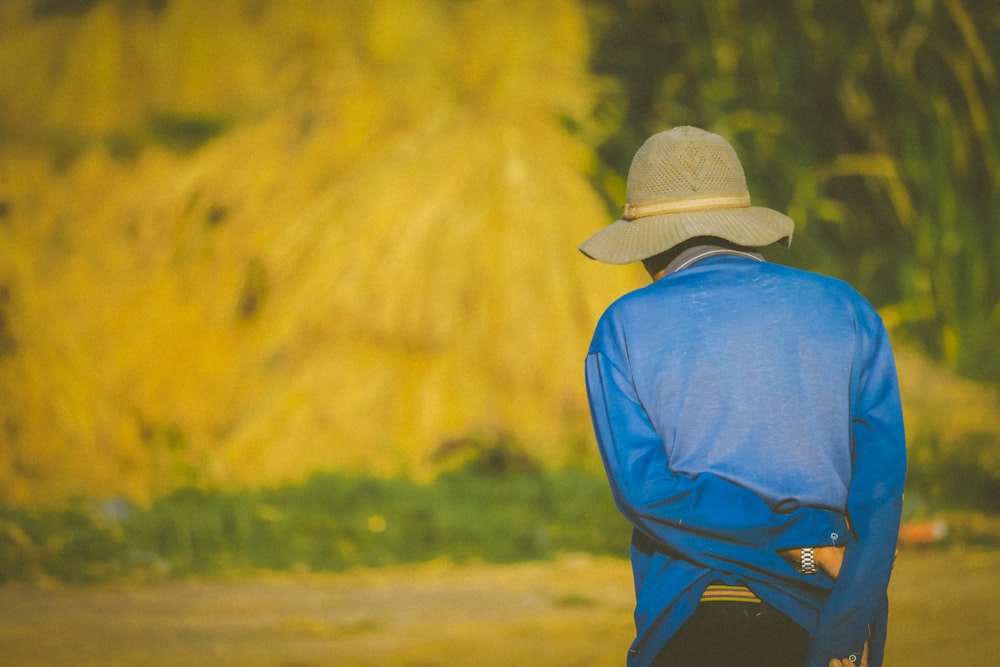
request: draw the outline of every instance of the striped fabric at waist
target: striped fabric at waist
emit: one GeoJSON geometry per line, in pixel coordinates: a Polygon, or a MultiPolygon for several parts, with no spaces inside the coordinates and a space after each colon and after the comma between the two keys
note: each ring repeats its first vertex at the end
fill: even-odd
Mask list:
{"type": "Polygon", "coordinates": [[[742,585],[730,585],[714,583],[708,586],[701,596],[701,602],[739,602],[760,603],[761,601],[750,589],[742,585]]]}

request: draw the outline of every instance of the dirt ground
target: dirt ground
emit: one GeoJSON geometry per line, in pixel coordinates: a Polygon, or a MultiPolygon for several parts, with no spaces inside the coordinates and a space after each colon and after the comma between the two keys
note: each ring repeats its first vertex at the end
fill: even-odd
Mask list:
{"type": "MultiPolygon", "coordinates": [[[[87,588],[10,586],[0,589],[0,663],[6,667],[125,666],[149,667],[190,665],[292,667],[349,666],[525,666],[576,667],[621,665],[632,632],[630,576],[627,561],[568,555],[554,562],[503,566],[431,564],[335,574],[265,574],[199,581],[107,585],[87,588]]],[[[892,610],[887,662],[888,666],[996,666],[1000,652],[1000,551],[905,551],[901,552],[891,590],[892,610]]]]}

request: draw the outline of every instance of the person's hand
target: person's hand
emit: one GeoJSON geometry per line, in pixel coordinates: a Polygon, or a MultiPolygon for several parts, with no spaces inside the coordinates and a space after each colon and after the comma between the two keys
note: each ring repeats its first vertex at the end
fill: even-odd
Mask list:
{"type": "MultiPolygon", "coordinates": [[[[838,578],[844,560],[845,546],[820,546],[813,548],[813,555],[816,566],[834,580],[838,578]]],[[[869,647],[866,642],[859,662],[851,662],[850,658],[831,659],[828,664],[829,667],[867,667],[869,647]]],[[[801,560],[801,549],[795,548],[779,551],[780,555],[797,568],[799,567],[801,560]]]]}
{"type": "Polygon", "coordinates": [[[842,565],[846,548],[845,546],[825,546],[814,548],[814,559],[818,568],[835,580],[838,578],[842,565]]]}
{"type": "Polygon", "coordinates": [[[868,643],[866,641],[861,658],[860,663],[853,663],[847,658],[829,660],[828,667],[868,667],[868,643]]]}

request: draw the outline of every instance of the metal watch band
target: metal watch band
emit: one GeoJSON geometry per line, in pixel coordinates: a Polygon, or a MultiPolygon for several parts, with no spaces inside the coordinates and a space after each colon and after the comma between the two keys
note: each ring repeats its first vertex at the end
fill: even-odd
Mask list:
{"type": "Polygon", "coordinates": [[[801,574],[806,575],[811,575],[816,573],[817,571],[814,558],[814,551],[812,547],[804,547],[800,549],[801,554],[800,569],[801,574]]]}

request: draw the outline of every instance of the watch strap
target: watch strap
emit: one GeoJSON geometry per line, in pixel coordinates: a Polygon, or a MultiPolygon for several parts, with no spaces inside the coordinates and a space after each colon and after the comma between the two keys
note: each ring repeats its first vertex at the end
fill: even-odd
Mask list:
{"type": "Polygon", "coordinates": [[[811,547],[802,547],[800,550],[800,572],[804,575],[811,575],[816,574],[817,570],[814,555],[814,549],[811,547]]]}

